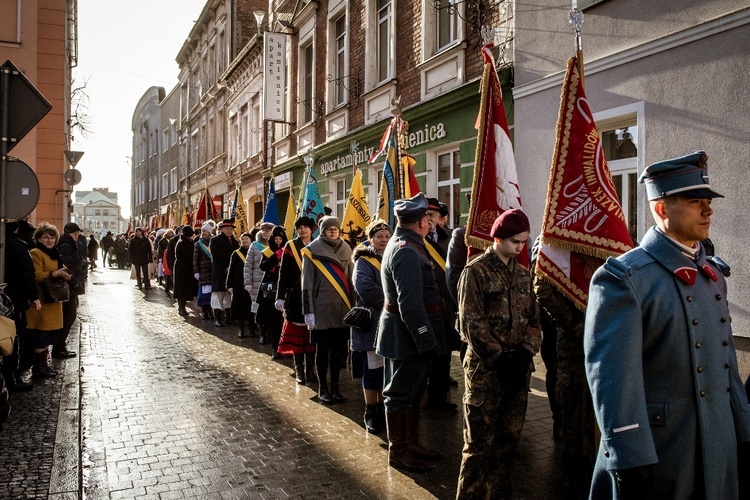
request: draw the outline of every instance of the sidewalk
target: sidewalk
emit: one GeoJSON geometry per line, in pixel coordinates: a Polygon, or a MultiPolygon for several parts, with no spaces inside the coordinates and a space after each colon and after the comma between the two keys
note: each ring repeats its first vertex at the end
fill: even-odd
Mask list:
{"type": "MultiPolygon", "coordinates": [[[[272,361],[270,346],[260,346],[255,338],[237,339],[235,327],[216,328],[193,313],[186,321],[178,316],[172,300],[158,287],[144,293],[135,289],[127,271],[100,268],[90,274],[88,290],[79,307],[80,325],[68,341],[71,349],[80,351],[79,358],[55,362],[64,376],[39,382],[31,393],[11,394],[13,410],[0,438],[7,479],[0,479],[0,498],[80,498],[174,498],[454,498],[462,447],[462,418],[460,412],[424,411],[422,439],[445,454],[430,472],[420,475],[405,474],[388,467],[386,435],[371,436],[363,429],[361,388],[342,370],[342,390],[349,402],[328,407],[318,404],[314,386],[297,386],[292,375],[291,359],[272,361]]],[[[527,419],[514,472],[514,499],[560,499],[559,457],[552,439],[552,421],[544,388],[544,368],[537,355],[537,369],[532,380],[527,419]]],[[[451,388],[450,400],[460,404],[463,388],[462,371],[456,355],[451,370],[460,387],[451,388]]]]}

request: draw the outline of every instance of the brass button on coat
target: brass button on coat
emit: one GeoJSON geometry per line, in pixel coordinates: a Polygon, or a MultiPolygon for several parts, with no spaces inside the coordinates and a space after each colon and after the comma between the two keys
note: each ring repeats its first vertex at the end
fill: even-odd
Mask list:
{"type": "Polygon", "coordinates": [[[701,342],[696,342],[695,344],[695,348],[697,349],[701,348],[702,345],[701,342]]]}
{"type": "Polygon", "coordinates": [[[705,391],[703,390],[701,390],[699,394],[700,394],[701,397],[704,397],[705,395],[705,391]]]}
{"type": "Polygon", "coordinates": [[[692,322],[693,325],[698,325],[699,321],[698,319],[693,319],[692,322]]]}

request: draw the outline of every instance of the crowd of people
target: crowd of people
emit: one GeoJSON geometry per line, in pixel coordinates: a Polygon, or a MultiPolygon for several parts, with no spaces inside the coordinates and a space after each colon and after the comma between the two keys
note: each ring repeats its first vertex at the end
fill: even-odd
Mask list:
{"type": "MultiPolygon", "coordinates": [[[[555,423],[553,435],[562,448],[565,495],[569,498],[745,499],[750,475],[750,408],[739,374],[726,295],[729,266],[707,253],[712,199],[721,196],[709,186],[705,153],[698,153],[650,165],[641,176],[655,223],[635,250],[609,260],[593,274],[587,312],[579,311],[565,295],[536,276],[518,258],[528,247],[531,225],[522,209],[507,209],[495,219],[490,231],[493,241],[484,251],[465,245],[466,228],[447,228],[447,206],[422,194],[395,201],[396,228],[381,220],[372,220],[364,231],[366,239],[353,248],[341,238],[340,220],[328,214],[317,221],[301,215],[290,230],[266,221],[236,238],[233,219],[148,232],[138,227],[130,237],[106,235],[98,245],[110,265],[131,266],[137,288],[150,291],[154,279],[177,304],[177,315],[189,317],[188,302],[194,302],[201,318],[219,328],[235,324],[239,338],[254,337],[271,346],[273,359],[292,356],[297,385],[316,384],[319,402],[327,405],[347,402],[340,385],[341,369],[349,364],[353,378],[361,380],[364,424],[370,434],[387,430],[389,465],[408,472],[425,472],[442,454],[419,443],[419,423],[425,395],[427,408],[455,411],[458,406],[449,400],[451,352],[457,350],[464,370],[464,442],[456,498],[506,499],[511,497],[513,465],[525,419],[534,357],[541,349],[549,377],[547,388],[555,423]]],[[[12,354],[4,358],[2,373],[9,391],[29,390],[32,385],[19,376],[31,366],[34,377],[55,377],[48,357],[74,358],[65,341],[75,318],[78,296],[85,293],[87,270],[95,267],[97,243],[93,235],[87,246],[76,223],[66,224],[62,236],[51,224],[7,223],[6,280],[19,336],[12,354]],[[47,279],[67,282],[71,297],[59,302],[44,294],[47,279]]],[[[3,389],[0,409],[7,415],[7,393],[3,389]]]]}

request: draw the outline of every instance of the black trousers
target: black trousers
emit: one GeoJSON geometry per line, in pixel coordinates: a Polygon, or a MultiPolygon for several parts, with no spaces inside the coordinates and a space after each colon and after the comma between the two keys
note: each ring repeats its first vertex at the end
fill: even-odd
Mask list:
{"type": "Polygon", "coordinates": [[[316,365],[319,381],[322,387],[326,385],[327,372],[330,365],[330,380],[333,387],[337,386],[340,378],[341,361],[345,357],[349,335],[349,327],[323,330],[313,330],[313,340],[317,346],[316,355],[316,365]]]}

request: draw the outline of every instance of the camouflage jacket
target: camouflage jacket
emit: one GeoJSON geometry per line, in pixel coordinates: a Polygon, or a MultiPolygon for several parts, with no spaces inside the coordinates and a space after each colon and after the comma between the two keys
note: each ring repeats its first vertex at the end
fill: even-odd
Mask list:
{"type": "Polygon", "coordinates": [[[490,246],[481,257],[479,257],[467,265],[462,274],[459,283],[459,317],[461,334],[480,358],[493,361],[499,357],[503,348],[512,348],[523,347],[536,355],[541,343],[539,314],[529,271],[512,258],[506,266],[490,246]]]}

